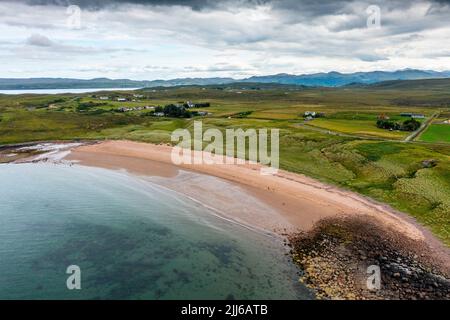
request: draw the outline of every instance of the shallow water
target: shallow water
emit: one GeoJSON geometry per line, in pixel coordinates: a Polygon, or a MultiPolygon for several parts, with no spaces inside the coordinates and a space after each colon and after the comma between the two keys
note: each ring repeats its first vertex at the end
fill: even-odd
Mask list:
{"type": "Polygon", "coordinates": [[[297,271],[286,254],[286,250],[279,241],[218,218],[199,204],[149,182],[122,172],[87,167],[44,164],[0,165],[0,299],[234,299],[288,299],[309,298],[310,294],[306,288],[299,284],[297,271]],[[81,269],[81,290],[68,290],[66,286],[66,270],[69,265],[78,265],[81,269]]]}

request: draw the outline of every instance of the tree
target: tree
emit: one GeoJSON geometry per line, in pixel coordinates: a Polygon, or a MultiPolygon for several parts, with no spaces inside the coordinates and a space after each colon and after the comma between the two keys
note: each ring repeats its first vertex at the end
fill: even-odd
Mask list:
{"type": "Polygon", "coordinates": [[[378,119],[380,120],[377,120],[377,127],[383,129],[395,130],[399,130],[401,126],[400,125],[399,123],[382,119],[378,119]]]}
{"type": "Polygon", "coordinates": [[[409,119],[411,120],[405,120],[403,124],[401,130],[406,131],[415,131],[419,129],[422,123],[414,119],[409,119]]]}
{"type": "Polygon", "coordinates": [[[414,119],[410,119],[405,121],[401,125],[400,123],[382,119],[378,119],[376,124],[378,128],[392,130],[411,131],[415,131],[419,129],[421,125],[422,124],[418,121],[414,119]]]}
{"type": "Polygon", "coordinates": [[[165,116],[181,118],[188,118],[192,117],[192,115],[185,107],[172,104],[169,104],[164,107],[163,111],[165,115],[165,116]]]}

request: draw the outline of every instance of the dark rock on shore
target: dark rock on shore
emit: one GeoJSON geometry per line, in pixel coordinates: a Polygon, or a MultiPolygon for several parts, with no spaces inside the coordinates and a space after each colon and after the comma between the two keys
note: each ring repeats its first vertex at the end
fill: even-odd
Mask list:
{"type": "Polygon", "coordinates": [[[304,271],[300,281],[316,291],[317,299],[349,299],[353,300],[374,299],[450,299],[450,285],[449,266],[444,263],[430,251],[426,244],[408,238],[391,229],[380,225],[373,218],[363,216],[359,217],[334,218],[323,220],[311,231],[290,236],[291,252],[294,260],[304,271]]]}

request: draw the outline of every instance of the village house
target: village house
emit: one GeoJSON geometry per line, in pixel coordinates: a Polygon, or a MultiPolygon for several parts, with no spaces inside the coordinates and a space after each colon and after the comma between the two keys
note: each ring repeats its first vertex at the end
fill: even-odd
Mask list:
{"type": "Polygon", "coordinates": [[[101,100],[109,100],[109,97],[107,96],[102,96],[98,98],[101,100]]]}
{"type": "Polygon", "coordinates": [[[376,118],[379,120],[388,120],[391,118],[385,114],[381,114],[376,118]]]}
{"type": "Polygon", "coordinates": [[[125,102],[128,100],[125,98],[117,98],[117,101],[121,102],[125,102]]]}
{"type": "Polygon", "coordinates": [[[425,117],[426,116],[422,114],[408,113],[401,113],[400,115],[403,117],[410,117],[414,119],[424,119],[425,117]]]}
{"type": "Polygon", "coordinates": [[[306,111],[304,114],[304,116],[306,119],[307,120],[311,120],[315,118],[325,117],[325,113],[321,112],[306,111]]]}
{"type": "Polygon", "coordinates": [[[137,107],[121,107],[117,109],[117,111],[122,112],[138,111],[147,110],[153,110],[156,108],[153,106],[141,106],[137,107]]]}
{"type": "Polygon", "coordinates": [[[190,108],[194,108],[195,106],[194,102],[193,104],[192,101],[187,101],[186,104],[187,107],[190,108]]]}

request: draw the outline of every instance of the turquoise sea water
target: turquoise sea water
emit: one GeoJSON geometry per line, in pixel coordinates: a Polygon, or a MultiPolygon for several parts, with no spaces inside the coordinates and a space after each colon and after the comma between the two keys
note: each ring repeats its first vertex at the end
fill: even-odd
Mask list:
{"type": "Polygon", "coordinates": [[[238,299],[287,299],[310,298],[309,292],[299,284],[297,271],[290,261],[283,246],[275,240],[219,218],[197,203],[151,183],[121,172],[86,167],[43,164],[0,165],[0,299],[238,299]],[[81,290],[68,290],[66,286],[66,268],[72,264],[81,267],[81,290]]]}

